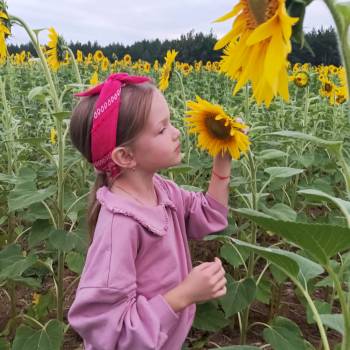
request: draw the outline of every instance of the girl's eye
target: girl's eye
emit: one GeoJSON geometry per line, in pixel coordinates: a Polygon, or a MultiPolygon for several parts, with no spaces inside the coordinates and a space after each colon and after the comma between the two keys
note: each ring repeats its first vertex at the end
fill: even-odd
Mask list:
{"type": "Polygon", "coordinates": [[[163,134],[163,132],[164,132],[166,128],[163,128],[159,133],[159,134],[163,134]]]}

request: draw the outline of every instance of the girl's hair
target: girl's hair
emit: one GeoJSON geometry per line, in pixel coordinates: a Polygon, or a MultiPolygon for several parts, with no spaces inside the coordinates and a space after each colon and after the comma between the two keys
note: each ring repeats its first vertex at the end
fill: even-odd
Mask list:
{"type": "MultiPolygon", "coordinates": [[[[147,83],[128,85],[122,88],[118,122],[116,146],[123,146],[130,145],[144,128],[148,119],[151,107],[152,99],[155,88],[154,84],[150,82],[145,82],[147,83]]],[[[92,162],[91,147],[91,130],[94,106],[97,100],[99,95],[81,98],[73,110],[70,122],[70,137],[73,144],[90,163],[92,162]]],[[[96,193],[99,188],[103,186],[111,187],[112,183],[109,182],[106,173],[97,173],[95,182],[91,189],[88,201],[87,220],[89,235],[91,244],[101,206],[96,197],[96,193]]]]}

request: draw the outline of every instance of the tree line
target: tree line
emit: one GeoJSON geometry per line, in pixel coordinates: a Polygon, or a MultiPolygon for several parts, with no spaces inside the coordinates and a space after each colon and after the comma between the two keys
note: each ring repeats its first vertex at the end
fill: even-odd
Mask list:
{"type": "MultiPolygon", "coordinates": [[[[136,42],[131,45],[125,45],[121,43],[113,43],[106,46],[99,45],[97,41],[84,43],[78,42],[71,42],[67,45],[75,52],[79,49],[86,55],[100,49],[111,61],[123,58],[125,54],[130,54],[133,60],[141,59],[149,62],[153,62],[157,59],[162,63],[167,50],[174,49],[179,52],[177,60],[190,63],[201,60],[204,62],[209,61],[219,61],[222,54],[222,50],[214,50],[213,47],[218,39],[211,31],[209,34],[197,33],[193,30],[188,33],[180,36],[180,38],[171,40],[144,40],[136,42]]],[[[292,43],[293,50],[288,59],[293,63],[299,62],[304,63],[310,63],[313,65],[325,64],[323,65],[340,65],[340,58],[337,43],[336,33],[333,27],[327,28],[315,29],[305,34],[305,39],[309,47],[308,49],[306,44],[302,49],[299,44],[292,43]]],[[[23,50],[30,51],[33,56],[35,56],[35,52],[31,43],[17,45],[13,44],[8,45],[8,49],[10,53],[17,53],[23,50]]]]}

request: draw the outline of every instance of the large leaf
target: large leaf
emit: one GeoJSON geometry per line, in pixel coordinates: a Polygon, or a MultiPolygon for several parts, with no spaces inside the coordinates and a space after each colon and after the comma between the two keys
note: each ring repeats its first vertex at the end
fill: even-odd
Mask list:
{"type": "Polygon", "coordinates": [[[50,231],[54,229],[50,224],[49,220],[37,220],[33,223],[32,227],[31,232],[29,236],[28,243],[30,248],[32,248],[36,245],[45,240],[49,237],[50,231]]]}
{"type": "Polygon", "coordinates": [[[270,167],[263,170],[268,173],[272,178],[288,178],[294,176],[303,172],[305,170],[301,169],[294,168],[288,167],[270,167]]]}
{"type": "Polygon", "coordinates": [[[45,189],[38,190],[35,183],[36,173],[32,169],[26,168],[22,168],[19,173],[19,175],[16,179],[16,184],[14,189],[10,193],[8,197],[8,202],[9,212],[29,207],[31,204],[35,203],[40,202],[53,195],[56,191],[56,186],[52,185],[45,189]]]}
{"type": "Polygon", "coordinates": [[[266,342],[270,343],[270,344],[274,350],[310,350],[315,348],[303,338],[302,339],[302,334],[298,326],[292,321],[286,318],[282,317],[276,317],[272,322],[269,327],[265,328],[263,332],[263,336],[266,342]]]}
{"type": "Polygon", "coordinates": [[[60,250],[64,252],[68,252],[72,250],[75,247],[76,237],[72,234],[71,233],[61,229],[59,230],[52,230],[50,231],[49,240],[50,242],[55,248],[60,250]]]}
{"type": "Polygon", "coordinates": [[[219,299],[219,301],[222,306],[225,313],[225,317],[228,318],[244,309],[254,300],[256,293],[256,287],[255,282],[252,278],[247,278],[240,281],[234,281],[230,275],[225,275],[228,281],[227,286],[227,292],[224,296],[219,299]]]}
{"type": "Polygon", "coordinates": [[[283,136],[286,137],[300,139],[306,141],[310,141],[315,144],[336,152],[340,150],[344,142],[340,141],[332,141],[326,140],[310,135],[300,132],[294,131],[290,131],[286,130],[284,131],[275,132],[268,134],[271,135],[283,136]]]}
{"type": "Polygon", "coordinates": [[[210,348],[209,350],[228,350],[259,350],[260,348],[258,347],[246,345],[233,345],[235,346],[231,346],[216,348],[210,348]]]}
{"type": "Polygon", "coordinates": [[[218,310],[214,303],[210,301],[202,304],[198,304],[197,306],[195,318],[193,325],[196,328],[207,331],[217,331],[227,326],[230,322],[229,320],[225,319],[224,315],[222,311],[218,310]]]}
{"type": "Polygon", "coordinates": [[[329,258],[340,252],[344,251],[350,248],[350,229],[343,227],[334,225],[305,223],[277,220],[270,217],[257,211],[249,209],[241,209],[237,210],[233,210],[247,217],[261,226],[265,229],[273,232],[301,247],[317,261],[323,265],[328,263],[329,258]]]}
{"type": "Polygon", "coordinates": [[[295,253],[279,249],[266,247],[262,247],[245,242],[236,239],[232,239],[234,243],[239,246],[244,247],[250,250],[263,257],[267,260],[273,264],[284,273],[291,277],[298,279],[305,285],[308,280],[317,276],[323,273],[324,269],[318,264],[295,253]]]}
{"type": "Polygon", "coordinates": [[[341,210],[350,225],[350,202],[330,195],[322,191],[314,189],[303,189],[305,190],[301,190],[297,191],[298,193],[307,195],[312,197],[312,199],[319,201],[326,201],[334,203],[341,210]]]}
{"type": "Polygon", "coordinates": [[[57,320],[50,320],[45,324],[44,328],[39,330],[35,330],[29,327],[25,326],[21,326],[17,329],[15,338],[13,343],[12,350],[53,350],[60,350],[61,345],[63,340],[63,324],[57,320]]]}

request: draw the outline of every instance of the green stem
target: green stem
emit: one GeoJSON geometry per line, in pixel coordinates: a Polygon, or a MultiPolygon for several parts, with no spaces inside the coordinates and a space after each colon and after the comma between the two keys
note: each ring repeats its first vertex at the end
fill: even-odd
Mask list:
{"type": "Polygon", "coordinates": [[[350,311],[348,307],[344,291],[343,290],[339,279],[337,275],[331,267],[330,265],[324,265],[325,268],[334,282],[335,289],[337,290],[339,300],[341,307],[344,320],[344,337],[342,343],[342,350],[346,350],[350,349],[350,311]]]}
{"type": "MultiPolygon", "coordinates": [[[[347,19],[347,13],[341,14],[339,9],[336,7],[340,5],[345,6],[349,6],[349,3],[345,3],[341,4],[333,0],[324,0],[324,1],[330,12],[332,16],[336,26],[338,35],[338,42],[341,59],[346,71],[347,84],[348,94],[350,97],[350,44],[348,38],[349,23],[345,23],[344,19],[347,19]]],[[[348,103],[350,106],[350,99],[348,103]]],[[[349,121],[350,119],[350,112],[349,114],[349,121]]]]}
{"type": "MultiPolygon", "coordinates": [[[[64,152],[64,143],[62,121],[60,118],[56,118],[56,125],[58,144],[58,158],[57,181],[58,185],[57,200],[57,228],[64,230],[64,214],[63,201],[64,197],[63,176],[64,152]]],[[[62,106],[47,62],[41,48],[36,35],[21,18],[10,15],[9,17],[12,21],[16,22],[25,29],[29,36],[36,51],[39,58],[50,89],[54,107],[54,112],[58,112],[62,111],[62,106]]],[[[57,318],[59,321],[63,321],[63,286],[64,264],[64,252],[58,250],[57,292],[57,318]]]]}
{"type": "Polygon", "coordinates": [[[72,51],[68,46],[64,47],[66,48],[72,60],[73,66],[74,72],[75,70],[76,77],[79,84],[82,84],[82,81],[78,66],[73,52],[72,51]]]}

